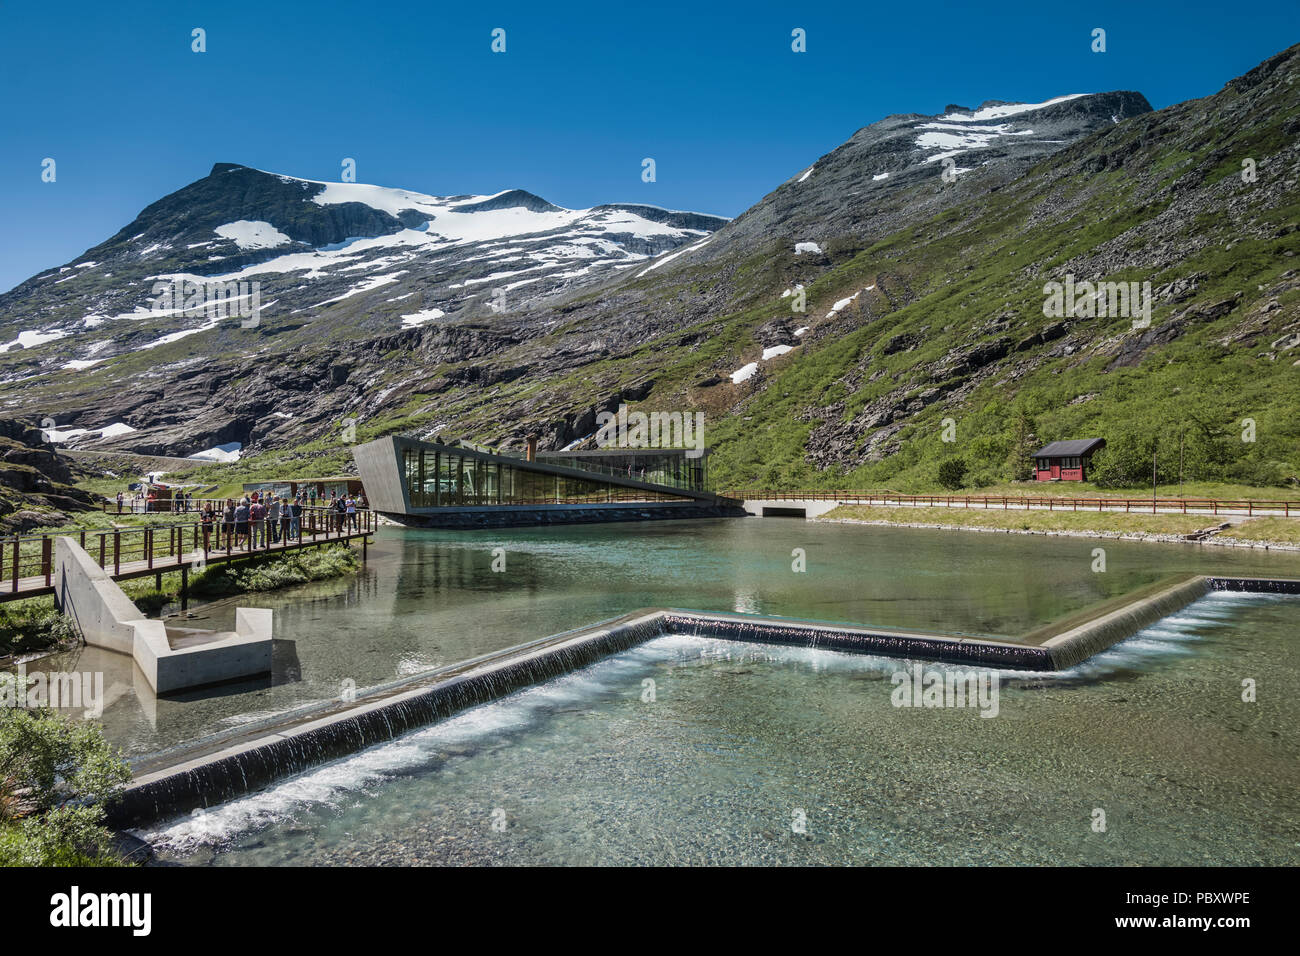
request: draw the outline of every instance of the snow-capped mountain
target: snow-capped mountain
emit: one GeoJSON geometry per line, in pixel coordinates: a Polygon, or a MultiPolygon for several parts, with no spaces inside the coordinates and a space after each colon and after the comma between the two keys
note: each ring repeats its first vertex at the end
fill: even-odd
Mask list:
{"type": "Polygon", "coordinates": [[[969,199],[971,195],[1017,178],[1037,162],[1086,136],[1152,110],[1142,93],[1122,92],[1065,95],[1030,104],[989,100],[974,108],[953,104],[937,115],[910,113],[891,115],[861,129],[840,146],[794,174],[788,180],[720,232],[698,255],[683,255],[676,261],[703,260],[759,247],[775,239],[792,250],[804,242],[823,249],[828,241],[847,236],[870,241],[969,199]]]}
{"type": "Polygon", "coordinates": [[[831,276],[881,239],[927,221],[938,233],[981,218],[982,203],[1053,155],[1151,109],[1137,92],[1060,96],[1038,104],[985,103],[974,109],[951,105],[939,115],[898,114],[873,123],[784,182],[735,220],[638,204],[565,210],[525,191],[442,197],[377,186],[309,181],[227,164],[148,207],[118,234],[64,266],[37,276],[0,298],[0,408],[39,420],[48,415],[71,444],[169,455],[314,447],[345,415],[379,427],[468,434],[509,446],[526,433],[542,434],[544,447],[561,448],[587,435],[598,407],[644,399],[652,388],[704,391],[751,385],[763,376],[735,377],[751,364],[763,369],[849,331],[884,304],[908,301],[910,280],[891,263],[876,281],[837,287],[833,300],[794,327],[780,292],[831,276]],[[258,323],[208,313],[156,290],[196,288],[227,283],[239,304],[261,303],[258,323]],[[679,381],[659,368],[674,355],[679,368],[692,368],[696,349],[707,366],[679,381]],[[756,322],[752,331],[725,330],[725,316],[756,322]],[[720,358],[711,336],[730,343],[720,358]]]}
{"type": "Polygon", "coordinates": [[[727,221],[720,217],[635,204],[611,204],[576,210],[564,209],[520,189],[485,196],[437,196],[367,184],[317,182],[221,163],[208,176],[151,205],[118,234],[67,265],[34,277],[0,298],[0,352],[24,352],[5,374],[8,380],[55,369],[83,371],[124,353],[159,350],[158,362],[176,361],[226,347],[196,338],[229,320],[158,291],[234,283],[242,300],[257,296],[260,321],[284,330],[309,328],[314,336],[381,334],[450,318],[516,311],[568,289],[641,266],[656,255],[703,240],[727,221]],[[57,340],[58,348],[39,348],[57,340]]]}

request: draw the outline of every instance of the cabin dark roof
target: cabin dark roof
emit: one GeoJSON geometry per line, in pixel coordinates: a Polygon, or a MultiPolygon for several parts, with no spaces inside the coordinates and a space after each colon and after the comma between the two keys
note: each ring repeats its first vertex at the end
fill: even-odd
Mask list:
{"type": "Polygon", "coordinates": [[[1032,457],[1058,457],[1087,455],[1105,445],[1105,440],[1100,438],[1081,439],[1052,442],[1035,453],[1032,457]]]}

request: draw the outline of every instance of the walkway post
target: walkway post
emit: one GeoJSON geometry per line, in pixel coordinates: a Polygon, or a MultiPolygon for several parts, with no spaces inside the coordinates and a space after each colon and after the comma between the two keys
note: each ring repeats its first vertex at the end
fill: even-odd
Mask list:
{"type": "Polygon", "coordinates": [[[181,569],[180,610],[182,613],[186,612],[188,607],[188,565],[182,564],[181,569]]]}

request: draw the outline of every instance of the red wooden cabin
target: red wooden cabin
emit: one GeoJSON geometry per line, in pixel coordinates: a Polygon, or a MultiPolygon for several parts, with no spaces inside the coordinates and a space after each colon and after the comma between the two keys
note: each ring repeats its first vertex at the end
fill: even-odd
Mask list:
{"type": "Polygon", "coordinates": [[[1036,480],[1041,481],[1083,481],[1086,477],[1086,472],[1092,453],[1105,446],[1105,440],[1100,438],[1083,439],[1052,442],[1033,455],[1036,480]]]}

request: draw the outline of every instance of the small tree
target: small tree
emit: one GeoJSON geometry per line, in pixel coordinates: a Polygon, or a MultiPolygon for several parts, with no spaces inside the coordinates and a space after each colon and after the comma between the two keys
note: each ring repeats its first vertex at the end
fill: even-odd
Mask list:
{"type": "Polygon", "coordinates": [[[966,474],[967,466],[962,458],[950,458],[943,461],[939,466],[937,475],[940,485],[948,490],[957,490],[962,487],[966,474]]]}
{"type": "Polygon", "coordinates": [[[130,770],[117,751],[105,741],[97,724],[69,720],[47,709],[0,708],[0,866],[104,865],[122,862],[112,855],[112,835],[104,826],[103,806],[130,777],[130,770]]]}
{"type": "Polygon", "coordinates": [[[1013,411],[1009,427],[1011,450],[1005,462],[1005,471],[1010,480],[1020,480],[1029,476],[1033,453],[1037,446],[1035,421],[1027,412],[1023,406],[1017,406],[1013,411]]]}
{"type": "Polygon", "coordinates": [[[1126,488],[1149,487],[1151,482],[1152,461],[1156,443],[1154,431],[1130,428],[1107,437],[1107,444],[1093,456],[1089,472],[1090,480],[1102,488],[1126,488]]]}

